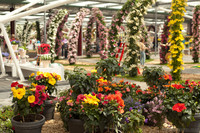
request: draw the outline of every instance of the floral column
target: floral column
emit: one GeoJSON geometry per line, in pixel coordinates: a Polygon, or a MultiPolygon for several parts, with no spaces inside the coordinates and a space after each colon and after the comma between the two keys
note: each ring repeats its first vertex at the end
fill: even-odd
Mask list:
{"type": "Polygon", "coordinates": [[[199,56],[200,46],[200,35],[199,31],[200,27],[200,5],[199,5],[195,7],[193,17],[192,24],[193,24],[192,28],[193,38],[194,38],[193,40],[192,51],[192,55],[194,63],[199,63],[199,58],[200,54],[199,56]]]}
{"type": "Polygon", "coordinates": [[[182,23],[184,22],[184,17],[183,19],[184,13],[185,11],[186,13],[185,7],[187,4],[186,5],[186,0],[173,0],[172,3],[172,7],[171,5],[172,12],[170,16],[169,17],[170,21],[168,25],[170,26],[170,30],[169,43],[171,43],[170,50],[169,50],[171,53],[171,59],[168,65],[170,67],[173,80],[175,80],[177,81],[181,79],[181,69],[185,69],[182,67],[183,63],[183,59],[182,61],[183,56],[182,51],[184,49],[184,45],[182,42],[184,39],[182,33],[183,27],[182,23]]]}

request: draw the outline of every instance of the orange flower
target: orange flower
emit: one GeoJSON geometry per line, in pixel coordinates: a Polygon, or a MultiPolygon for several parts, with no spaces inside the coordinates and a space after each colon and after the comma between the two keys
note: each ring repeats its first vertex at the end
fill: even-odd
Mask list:
{"type": "Polygon", "coordinates": [[[120,83],[123,83],[124,81],[124,79],[122,79],[121,78],[120,83]]]}
{"type": "Polygon", "coordinates": [[[113,87],[117,87],[116,83],[113,83],[112,85],[113,87]]]}
{"type": "Polygon", "coordinates": [[[100,86],[98,89],[98,92],[102,92],[103,90],[102,86],[101,88],[100,86]]]}
{"type": "Polygon", "coordinates": [[[104,87],[104,88],[106,92],[112,89],[108,87],[104,87]]]}

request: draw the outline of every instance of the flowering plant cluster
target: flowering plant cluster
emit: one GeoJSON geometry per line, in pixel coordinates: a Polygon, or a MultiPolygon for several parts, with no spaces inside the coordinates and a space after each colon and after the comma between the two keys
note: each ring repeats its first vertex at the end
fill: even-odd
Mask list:
{"type": "Polygon", "coordinates": [[[60,75],[58,75],[55,73],[41,72],[37,72],[37,74],[36,76],[33,72],[29,77],[29,82],[30,80],[32,82],[32,86],[35,87],[38,85],[44,85],[46,86],[45,91],[49,94],[51,95],[55,90],[57,93],[56,84],[57,86],[57,81],[60,80],[61,80],[61,79],[60,75]]]}
{"type": "Polygon", "coordinates": [[[38,53],[41,54],[48,54],[50,50],[50,48],[51,48],[49,44],[43,44],[45,43],[41,44],[42,45],[38,46],[38,53]]]}
{"type": "Polygon", "coordinates": [[[19,41],[17,40],[12,40],[11,43],[13,45],[18,45],[19,43],[19,41]]]}
{"type": "Polygon", "coordinates": [[[179,81],[181,79],[180,74],[181,76],[181,69],[185,69],[182,67],[183,63],[182,56],[183,58],[182,50],[184,49],[184,45],[182,41],[184,40],[182,33],[183,27],[182,23],[184,22],[184,17],[183,19],[184,13],[185,11],[186,13],[185,6],[187,5],[186,0],[182,0],[176,1],[177,0],[172,0],[172,7],[171,5],[172,12],[170,16],[169,17],[170,21],[168,24],[170,27],[169,43],[171,43],[170,50],[169,50],[171,54],[171,60],[168,65],[170,67],[173,80],[179,81]]]}
{"type": "Polygon", "coordinates": [[[116,54],[118,50],[117,45],[118,33],[120,32],[118,32],[121,27],[121,25],[123,22],[125,18],[129,13],[132,9],[132,5],[133,6],[135,1],[133,0],[128,0],[123,6],[121,9],[121,10],[118,11],[116,15],[113,15],[111,25],[111,30],[110,28],[108,35],[109,33],[108,37],[109,43],[108,47],[109,51],[109,56],[111,56],[115,57],[115,53],[116,54]]]}
{"type": "MultiPolygon", "coordinates": [[[[59,25],[65,16],[65,15],[69,13],[68,12],[66,9],[62,9],[58,11],[58,12],[54,17],[49,24],[49,27],[47,33],[47,43],[49,43],[51,47],[50,50],[51,56],[54,57],[55,55],[55,49],[54,51],[55,47],[55,41],[56,37],[57,29],[59,25]]],[[[54,58],[51,59],[54,60],[54,58]]]]}
{"type": "Polygon", "coordinates": [[[12,101],[14,104],[14,112],[15,114],[19,114],[22,118],[22,121],[25,122],[26,120],[27,115],[32,113],[35,114],[42,112],[43,109],[42,106],[44,102],[44,100],[46,100],[48,96],[49,95],[45,92],[46,86],[42,85],[36,85],[34,88],[22,85],[17,82],[13,82],[11,85],[11,89],[13,97],[12,101]]]}
{"type": "Polygon", "coordinates": [[[132,11],[129,14],[127,18],[127,30],[128,40],[126,54],[126,58],[124,59],[125,63],[129,69],[130,72],[132,72],[138,69],[135,69],[139,60],[139,46],[136,44],[140,43],[137,41],[141,39],[139,35],[141,35],[140,26],[143,25],[144,25],[144,14],[146,14],[148,7],[154,3],[154,0],[143,0],[141,1],[135,1],[132,11]]]}
{"type": "Polygon", "coordinates": [[[193,36],[194,40],[193,38],[193,43],[192,48],[193,46],[192,51],[192,55],[194,63],[199,63],[199,59],[200,55],[199,53],[200,47],[200,41],[199,39],[200,35],[199,31],[200,23],[200,16],[199,18],[200,14],[200,5],[199,5],[194,8],[194,12],[192,22],[192,30],[193,36]]]}
{"type": "Polygon", "coordinates": [[[0,132],[6,132],[4,133],[8,132],[11,133],[13,132],[12,128],[11,119],[14,115],[13,108],[10,106],[2,106],[0,109],[0,132]]]}
{"type": "Polygon", "coordinates": [[[88,24],[86,34],[86,53],[87,57],[91,57],[93,52],[91,46],[91,39],[92,35],[91,35],[93,27],[93,23],[96,21],[98,24],[98,30],[100,42],[99,46],[100,48],[100,53],[101,59],[103,59],[107,58],[107,51],[106,47],[107,43],[107,31],[108,31],[106,27],[106,23],[105,23],[103,15],[101,11],[97,8],[92,8],[92,14],[88,22],[88,24]]]}
{"type": "Polygon", "coordinates": [[[163,33],[161,35],[161,42],[162,44],[166,44],[168,41],[168,37],[170,34],[169,30],[170,28],[168,25],[168,24],[170,20],[168,16],[167,19],[164,24],[163,31],[163,33]]]}
{"type": "Polygon", "coordinates": [[[31,22],[27,20],[26,21],[24,25],[23,30],[21,34],[19,34],[19,38],[23,45],[26,45],[30,39],[30,35],[32,28],[34,24],[34,23],[31,22]]]}
{"type": "Polygon", "coordinates": [[[76,46],[77,44],[80,30],[83,20],[87,14],[88,15],[90,12],[90,10],[88,9],[82,8],[81,7],[80,12],[77,13],[75,18],[71,26],[69,34],[69,38],[68,51],[68,55],[69,63],[71,64],[75,64],[77,55],[77,46],[76,46]]]}
{"type": "Polygon", "coordinates": [[[58,59],[59,55],[62,45],[63,30],[63,29],[65,25],[66,21],[67,22],[69,15],[70,14],[66,14],[65,16],[59,25],[57,30],[56,37],[55,42],[56,40],[55,48],[55,52],[57,56],[58,59]]]}
{"type": "Polygon", "coordinates": [[[166,64],[167,62],[166,58],[166,54],[169,53],[169,48],[170,48],[169,44],[161,44],[160,47],[160,54],[159,52],[160,58],[160,64],[166,64]]]}
{"type": "Polygon", "coordinates": [[[51,60],[52,59],[50,54],[45,54],[41,55],[41,60],[51,60]]]}

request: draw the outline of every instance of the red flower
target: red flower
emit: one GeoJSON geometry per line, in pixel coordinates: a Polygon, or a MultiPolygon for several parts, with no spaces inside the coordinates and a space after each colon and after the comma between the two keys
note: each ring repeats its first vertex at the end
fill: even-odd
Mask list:
{"type": "Polygon", "coordinates": [[[171,86],[177,89],[186,88],[184,86],[176,84],[174,84],[171,86]]]}
{"type": "Polygon", "coordinates": [[[87,76],[91,76],[91,73],[87,73],[87,76]]]}
{"type": "Polygon", "coordinates": [[[37,77],[36,75],[36,80],[39,80],[43,78],[43,76],[42,75],[38,75],[37,77]]]}
{"type": "Polygon", "coordinates": [[[144,92],[142,90],[138,89],[136,92],[136,94],[141,93],[139,92],[144,92]]]}
{"type": "Polygon", "coordinates": [[[11,87],[16,87],[18,84],[18,82],[13,82],[11,85],[11,87]]]}
{"type": "Polygon", "coordinates": [[[186,109],[185,104],[183,103],[179,103],[175,104],[172,108],[173,111],[181,112],[186,109]]]}
{"type": "Polygon", "coordinates": [[[20,88],[23,88],[23,84],[18,84],[19,89],[20,88]]]}
{"type": "Polygon", "coordinates": [[[78,105],[80,102],[80,101],[84,101],[85,97],[86,98],[83,94],[79,94],[81,95],[78,95],[76,101],[78,105]]]}

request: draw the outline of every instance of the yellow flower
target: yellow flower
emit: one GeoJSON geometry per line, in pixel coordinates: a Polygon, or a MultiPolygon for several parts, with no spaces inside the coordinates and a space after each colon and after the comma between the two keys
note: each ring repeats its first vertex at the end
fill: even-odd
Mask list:
{"type": "Polygon", "coordinates": [[[38,85],[34,83],[30,84],[34,87],[36,87],[38,85]]]}
{"type": "Polygon", "coordinates": [[[35,91],[36,89],[37,88],[34,88],[30,89],[30,91],[35,91]]]}
{"type": "Polygon", "coordinates": [[[97,73],[97,70],[95,69],[90,72],[94,73],[97,73]]]}
{"type": "Polygon", "coordinates": [[[57,75],[57,79],[60,81],[61,80],[61,76],[59,75],[57,75]]]}
{"type": "Polygon", "coordinates": [[[38,75],[43,74],[43,72],[38,71],[37,74],[38,75]]]}
{"type": "Polygon", "coordinates": [[[48,87],[46,85],[45,89],[46,91],[48,87]]]}
{"type": "Polygon", "coordinates": [[[28,102],[31,103],[35,102],[35,96],[33,95],[29,96],[28,97],[28,102]]]}
{"type": "Polygon", "coordinates": [[[35,74],[36,73],[31,73],[30,77],[33,77],[35,74]]]}
{"type": "Polygon", "coordinates": [[[16,90],[16,96],[18,99],[22,99],[26,92],[27,91],[21,88],[20,88],[16,90]]]}
{"type": "Polygon", "coordinates": [[[93,96],[90,94],[86,95],[85,94],[86,98],[84,100],[84,102],[90,104],[99,106],[98,105],[99,103],[97,102],[101,101],[95,96],[93,96]]]}
{"type": "Polygon", "coordinates": [[[54,85],[56,84],[56,80],[54,78],[50,78],[48,82],[49,84],[54,85]]]}
{"type": "Polygon", "coordinates": [[[18,96],[16,94],[16,88],[14,87],[12,87],[11,90],[13,93],[13,97],[14,97],[18,96]]]}

